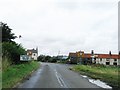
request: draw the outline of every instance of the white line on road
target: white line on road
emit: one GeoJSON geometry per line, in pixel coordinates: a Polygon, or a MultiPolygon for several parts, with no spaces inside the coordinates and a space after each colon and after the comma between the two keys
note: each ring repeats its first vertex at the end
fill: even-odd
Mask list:
{"type": "Polygon", "coordinates": [[[59,83],[61,87],[67,88],[67,86],[63,80],[61,76],[56,70],[55,68],[54,72],[55,70],[55,74],[59,83]]]}
{"type": "Polygon", "coordinates": [[[63,88],[63,85],[60,80],[56,71],[56,76],[59,83],[63,88]]]}

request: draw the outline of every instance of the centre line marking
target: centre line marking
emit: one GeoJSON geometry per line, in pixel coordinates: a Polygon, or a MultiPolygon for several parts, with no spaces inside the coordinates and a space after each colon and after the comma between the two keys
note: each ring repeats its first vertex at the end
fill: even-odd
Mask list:
{"type": "Polygon", "coordinates": [[[60,74],[58,74],[58,73],[55,69],[55,74],[60,85],[61,86],[67,88],[67,87],[60,74]]]}

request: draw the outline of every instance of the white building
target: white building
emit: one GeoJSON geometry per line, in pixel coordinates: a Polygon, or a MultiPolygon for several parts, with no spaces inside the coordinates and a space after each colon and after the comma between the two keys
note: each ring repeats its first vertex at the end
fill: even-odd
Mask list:
{"type": "Polygon", "coordinates": [[[96,57],[96,64],[110,65],[120,65],[120,59],[119,59],[117,54],[110,54],[112,55],[108,54],[97,54],[96,57]]]}
{"type": "Polygon", "coordinates": [[[31,57],[33,60],[37,60],[38,56],[38,48],[35,49],[37,50],[33,49],[28,49],[27,51],[27,55],[31,57]]]}

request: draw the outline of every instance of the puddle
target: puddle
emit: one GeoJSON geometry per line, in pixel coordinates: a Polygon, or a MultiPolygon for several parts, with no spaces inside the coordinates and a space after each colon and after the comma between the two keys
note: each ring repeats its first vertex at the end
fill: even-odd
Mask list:
{"type": "Polygon", "coordinates": [[[89,81],[90,82],[97,85],[97,86],[108,89],[112,89],[112,87],[101,81],[100,80],[88,79],[89,81]]]}
{"type": "Polygon", "coordinates": [[[87,78],[87,76],[81,75],[83,78],[87,78]]]}
{"type": "Polygon", "coordinates": [[[80,75],[84,78],[87,78],[89,82],[94,84],[100,87],[107,89],[112,89],[112,87],[103,82],[99,80],[91,79],[88,77],[84,75],[80,75]]]}

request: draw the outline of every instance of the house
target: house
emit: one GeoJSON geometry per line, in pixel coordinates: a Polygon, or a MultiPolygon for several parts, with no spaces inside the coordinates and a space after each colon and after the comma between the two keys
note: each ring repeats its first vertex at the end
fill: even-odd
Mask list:
{"type": "Polygon", "coordinates": [[[77,64],[77,53],[70,52],[68,58],[69,56],[69,63],[73,64],[77,64]]]}
{"type": "Polygon", "coordinates": [[[111,52],[108,54],[94,54],[93,50],[91,53],[85,53],[82,51],[78,51],[80,52],[73,53],[69,53],[69,59],[70,63],[79,64],[77,63],[82,64],[96,64],[111,65],[120,65],[120,61],[119,56],[118,54],[111,54],[111,52]]]}
{"type": "Polygon", "coordinates": [[[83,51],[79,51],[75,53],[71,52],[69,54],[69,62],[73,64],[76,64],[83,63],[83,59],[84,53],[83,51]]]}
{"type": "Polygon", "coordinates": [[[92,64],[92,57],[90,56],[93,56],[89,53],[84,53],[83,62],[83,64],[92,64]]]}
{"type": "Polygon", "coordinates": [[[27,51],[27,55],[31,57],[33,60],[37,60],[38,56],[38,48],[34,49],[35,48],[32,49],[28,49],[27,51]]]}
{"type": "Polygon", "coordinates": [[[97,54],[96,59],[96,64],[110,65],[120,65],[120,59],[117,57],[120,55],[114,54],[109,55],[111,54],[97,54]]]}

